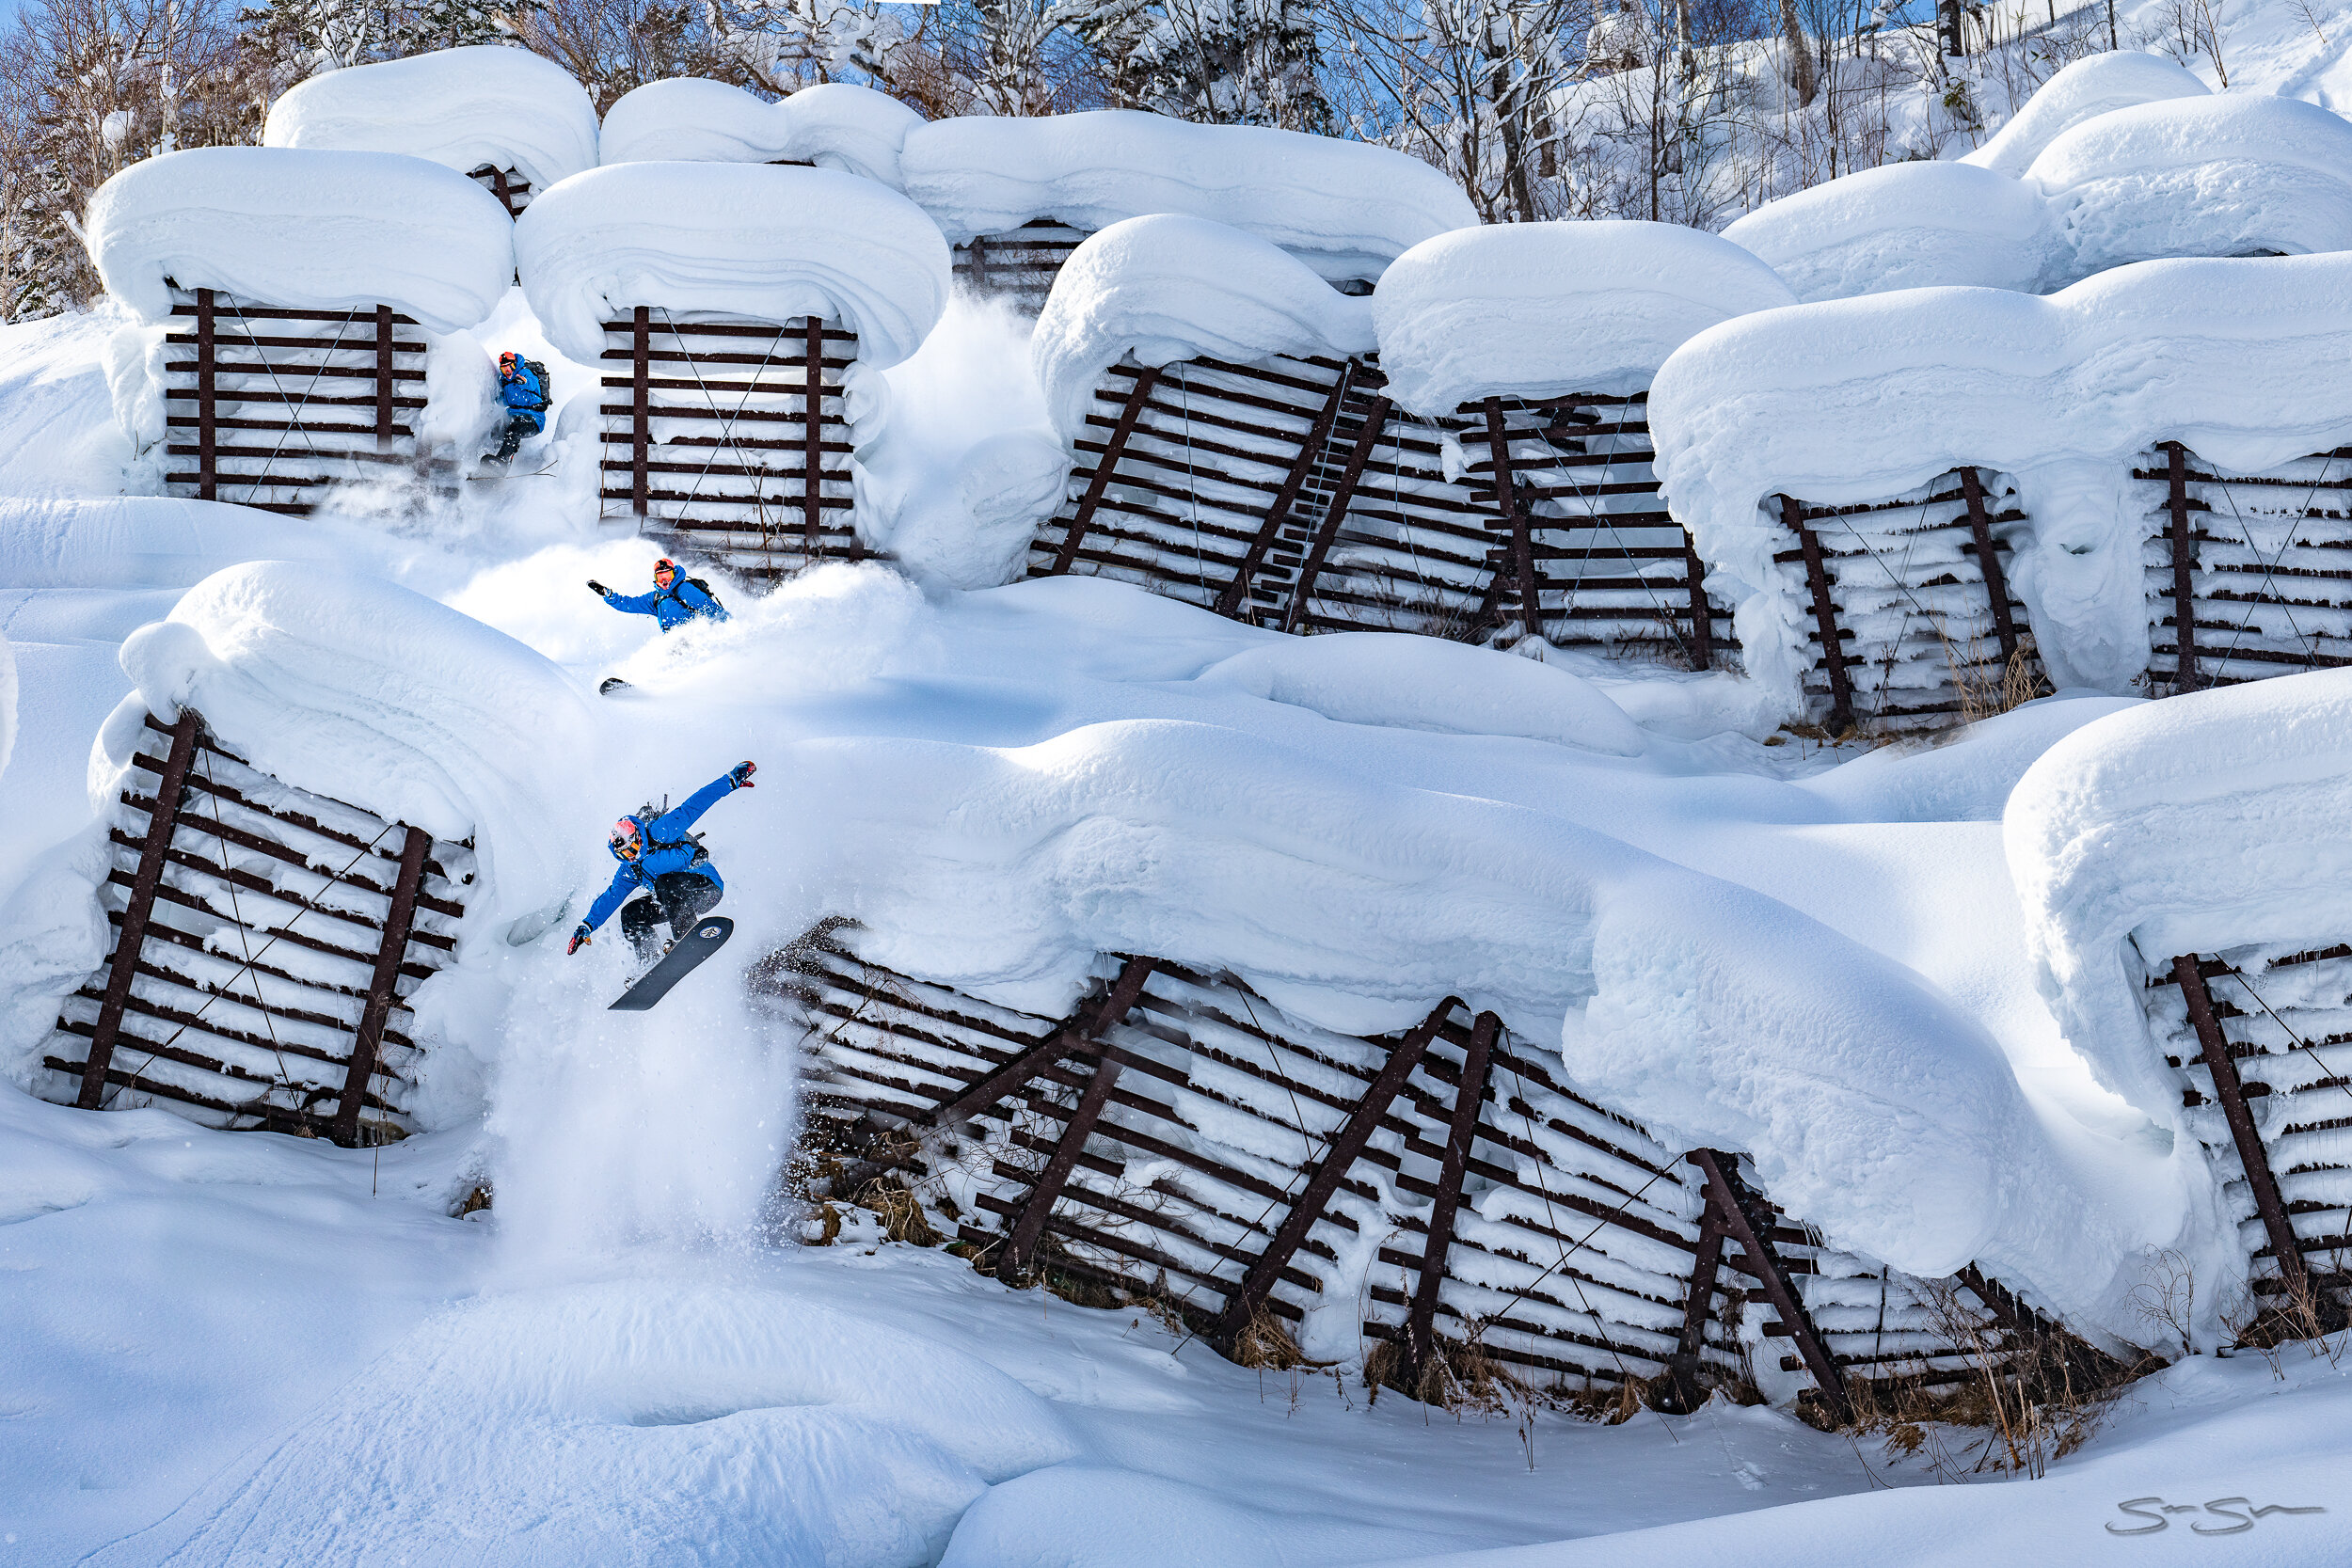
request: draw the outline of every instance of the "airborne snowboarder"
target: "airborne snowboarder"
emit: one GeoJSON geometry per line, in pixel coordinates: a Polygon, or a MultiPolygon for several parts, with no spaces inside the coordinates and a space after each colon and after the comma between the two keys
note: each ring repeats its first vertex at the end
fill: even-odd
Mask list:
{"type": "Polygon", "coordinates": [[[594,932],[620,908],[622,928],[642,961],[657,957],[656,927],[667,923],[674,941],[721,900],[724,884],[691,826],[715,801],[738,789],[753,787],[754,762],[746,760],[694,793],[677,808],[658,814],[649,807],[617,820],[607,846],[619,863],[612,879],[574,931],[566,949],[567,956],[591,943],[594,932]]]}
{"type": "Polygon", "coordinates": [[[652,615],[665,632],[696,618],[723,622],[732,618],[702,580],[682,575],[675,562],[666,557],[657,561],[653,569],[654,592],[633,595],[623,594],[592,578],[586,585],[611,607],[623,612],[652,615]]]}

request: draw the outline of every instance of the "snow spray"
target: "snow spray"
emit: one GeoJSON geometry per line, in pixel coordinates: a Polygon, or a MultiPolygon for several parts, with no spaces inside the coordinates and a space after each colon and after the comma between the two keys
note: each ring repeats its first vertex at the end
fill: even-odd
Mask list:
{"type": "Polygon", "coordinates": [[[552,941],[532,954],[513,1002],[486,1127],[504,1146],[496,1166],[497,1214],[516,1257],[527,1260],[576,1259],[642,1243],[749,1241],[761,1233],[788,1144],[792,1108],[788,1060],[773,1032],[754,1016],[739,976],[739,955],[726,955],[700,969],[650,1013],[609,1012],[635,966],[614,921],[593,945],[569,960],[552,941]]]}

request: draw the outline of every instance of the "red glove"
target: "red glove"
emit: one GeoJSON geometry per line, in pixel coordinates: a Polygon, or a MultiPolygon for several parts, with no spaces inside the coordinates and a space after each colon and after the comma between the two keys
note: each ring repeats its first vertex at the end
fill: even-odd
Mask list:
{"type": "Polygon", "coordinates": [[[739,788],[755,787],[752,776],[755,770],[755,764],[747,760],[730,769],[728,776],[735,787],[739,788]]]}
{"type": "Polygon", "coordinates": [[[573,933],[567,944],[566,951],[567,957],[577,953],[580,948],[592,943],[591,928],[583,922],[573,933]]]}

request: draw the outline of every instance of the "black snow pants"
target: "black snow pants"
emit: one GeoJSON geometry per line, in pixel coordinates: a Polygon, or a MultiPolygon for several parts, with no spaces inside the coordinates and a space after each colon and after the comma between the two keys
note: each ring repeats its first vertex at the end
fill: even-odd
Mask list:
{"type": "Polygon", "coordinates": [[[621,928],[642,961],[656,957],[660,949],[655,928],[666,921],[674,939],[720,901],[722,893],[718,885],[697,872],[681,870],[656,876],[651,890],[632,897],[620,911],[621,928]]]}
{"type": "Polygon", "coordinates": [[[501,437],[500,447],[494,453],[488,454],[485,460],[501,463],[511,460],[524,439],[539,433],[540,422],[531,416],[516,413],[509,415],[501,437]]]}

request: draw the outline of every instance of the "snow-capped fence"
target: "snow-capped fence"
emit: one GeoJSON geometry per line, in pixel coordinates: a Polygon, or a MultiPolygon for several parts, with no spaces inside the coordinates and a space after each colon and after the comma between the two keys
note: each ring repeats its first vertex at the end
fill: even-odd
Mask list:
{"type": "Polygon", "coordinates": [[[2223,1202],[2244,1240],[2252,1307],[2280,1315],[2291,1333],[2309,1334],[2341,1327],[2352,1304],[2352,945],[2337,944],[2294,952],[2275,943],[2204,955],[2182,955],[2145,974],[2142,999],[2151,1035],[2182,1083],[2185,1119],[2223,1176],[2223,1202]]]}
{"type": "Polygon", "coordinates": [[[107,831],[115,853],[104,905],[115,940],[106,965],[67,999],[44,1060],[43,1095],[88,1109],[151,1101],[209,1125],[329,1136],[345,1145],[397,1136],[408,1129],[403,1103],[418,1045],[402,1025],[406,992],[452,959],[471,850],[269,777],[215,742],[193,708],[167,724],[152,716],[107,831]]]}
{"type": "Polygon", "coordinates": [[[297,515],[312,511],[328,486],[400,478],[399,470],[436,471],[420,458],[415,427],[425,404],[425,344],[417,322],[386,304],[351,310],[291,308],[246,300],[222,291],[173,287],[165,366],[169,493],[297,515]]]}
{"type": "Polygon", "coordinates": [[[2012,485],[2000,474],[1962,467],[1906,495],[1852,506],[1813,506],[1784,495],[1776,498],[1782,527],[1794,544],[1774,553],[1775,567],[1798,578],[1793,591],[1812,612],[1804,638],[1809,661],[1804,694],[1825,712],[1834,731],[1860,721],[1881,729],[1931,728],[2002,709],[2005,683],[2027,676],[2031,647],[2025,608],[2010,589],[2004,558],[2010,546],[1996,530],[2026,521],[2012,485]]]}
{"type": "Polygon", "coordinates": [[[1434,1356],[1482,1355],[1525,1378],[1581,1391],[1626,1389],[1686,1408],[1712,1383],[1746,1378],[1811,1396],[1834,1420],[1851,1414],[1854,1379],[1947,1386],[2053,1329],[1973,1269],[1951,1282],[1918,1281],[1832,1248],[1773,1211],[1736,1155],[1703,1149],[1678,1156],[1633,1122],[1564,1085],[1530,1043],[1450,997],[1401,1036],[1344,1037],[1292,1018],[1235,979],[1146,957],[1107,960],[1093,993],[1065,1021],[1014,1011],[861,958],[856,927],[827,923],[762,967],[754,983],[803,1037],[811,1172],[845,1198],[895,1169],[1001,1277],[1024,1279],[1040,1267],[1159,1303],[1231,1355],[1290,1336],[1311,1355],[1352,1355],[1363,1340],[1389,1343],[1388,1381],[1419,1391],[1434,1356]],[[1956,1323],[1978,1340],[1977,1360],[1954,1339],[1956,1323]]]}
{"type": "Polygon", "coordinates": [[[1415,420],[1393,405],[1375,356],[1313,356],[1248,365],[1203,357],[1150,369],[1127,361],[1109,367],[1078,439],[1069,499],[1032,541],[1029,574],[1113,576],[1256,624],[1296,632],[1345,629],[1402,630],[1466,640],[1512,622],[1558,644],[1656,652],[1700,669],[1731,639],[1728,619],[1706,600],[1696,558],[1657,498],[1639,396],[1578,395],[1537,402],[1490,397],[1444,420],[1415,420]]]}
{"type": "Polygon", "coordinates": [[[1070,254],[1088,237],[1088,231],[1048,219],[1036,219],[1006,232],[976,234],[953,249],[955,276],[977,294],[1009,297],[1031,313],[1041,309],[1070,254]]]}
{"type": "Polygon", "coordinates": [[[888,404],[877,383],[857,384],[912,356],[937,321],[953,286],[946,241],[918,207],[875,182],[828,168],[761,163],[634,162],[597,166],[542,194],[513,226],[520,283],[551,344],[575,360],[604,365],[599,415],[600,498],[607,515],[621,508],[678,552],[756,576],[779,576],[830,558],[859,558],[852,468],[856,442],[879,431],[888,404]]]}
{"type": "Polygon", "coordinates": [[[2202,459],[2177,442],[2166,442],[2147,452],[2132,472],[2150,498],[2153,527],[2144,559],[2151,641],[2150,687],[2179,691],[2352,663],[2352,447],[2318,453],[2260,473],[2234,473],[2202,459]]]}
{"type": "Polygon", "coordinates": [[[638,306],[628,318],[604,323],[601,495],[607,505],[621,500],[646,528],[686,550],[750,576],[781,577],[825,559],[861,559],[864,553],[852,520],[851,440],[841,379],[859,353],[856,334],[809,315],[776,324],[743,317],[676,319],[666,309],[638,306]]]}

